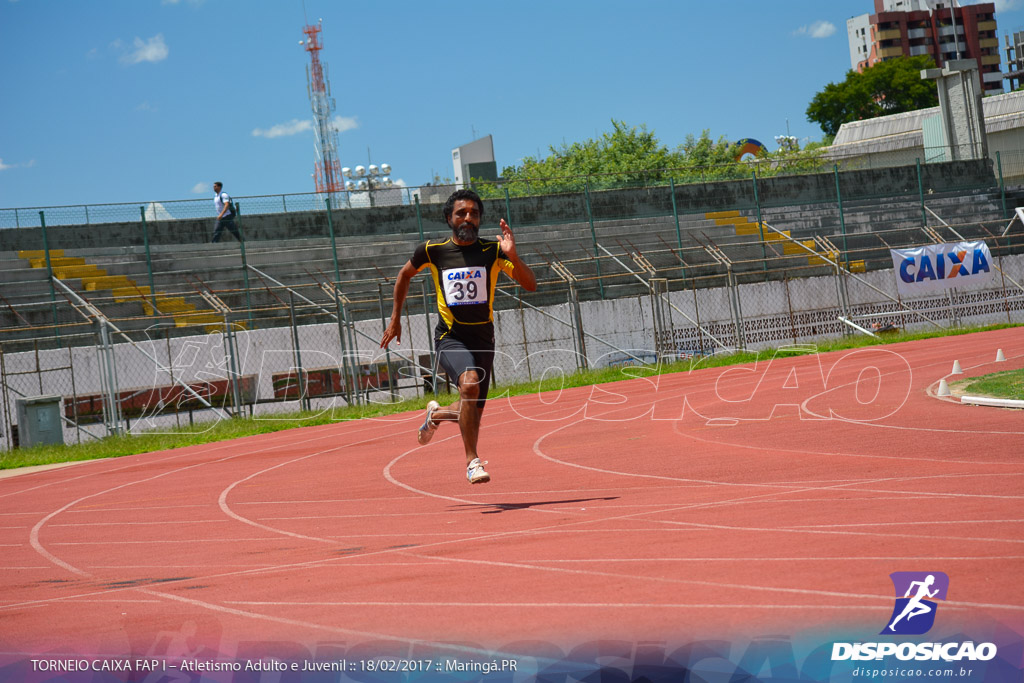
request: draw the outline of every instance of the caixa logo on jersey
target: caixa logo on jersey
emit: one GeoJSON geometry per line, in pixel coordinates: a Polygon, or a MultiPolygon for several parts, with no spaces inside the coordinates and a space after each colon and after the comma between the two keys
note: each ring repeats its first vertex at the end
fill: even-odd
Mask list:
{"type": "Polygon", "coordinates": [[[897,289],[902,294],[920,294],[960,287],[982,286],[994,278],[991,252],[984,241],[965,242],[936,244],[910,249],[892,249],[891,254],[895,270],[897,289]]]}
{"type": "Polygon", "coordinates": [[[880,634],[920,635],[928,632],[933,626],[937,609],[937,600],[946,601],[949,585],[949,578],[944,572],[895,572],[890,575],[896,595],[895,605],[887,626],[880,634]]]}

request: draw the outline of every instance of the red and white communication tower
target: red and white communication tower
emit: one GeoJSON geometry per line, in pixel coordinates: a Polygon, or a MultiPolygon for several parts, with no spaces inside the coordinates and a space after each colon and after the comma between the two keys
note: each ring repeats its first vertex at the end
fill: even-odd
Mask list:
{"type": "Polygon", "coordinates": [[[310,55],[310,65],[307,65],[307,89],[315,120],[317,143],[316,147],[317,158],[313,175],[317,192],[329,194],[340,192],[345,189],[338,156],[337,132],[330,118],[336,107],[335,99],[331,95],[329,79],[326,75],[326,65],[322,64],[319,53],[323,47],[320,38],[322,19],[316,25],[306,25],[303,30],[308,39],[299,42],[310,55]]]}

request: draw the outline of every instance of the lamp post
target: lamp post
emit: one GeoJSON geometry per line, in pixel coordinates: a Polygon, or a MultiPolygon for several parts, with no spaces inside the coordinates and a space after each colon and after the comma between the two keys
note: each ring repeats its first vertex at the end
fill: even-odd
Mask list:
{"type": "Polygon", "coordinates": [[[370,207],[374,207],[373,191],[393,187],[393,182],[390,176],[391,168],[389,164],[383,163],[379,166],[371,163],[368,168],[361,165],[352,168],[346,167],[342,168],[342,174],[346,178],[345,188],[349,193],[350,207],[352,193],[366,191],[370,207]]]}

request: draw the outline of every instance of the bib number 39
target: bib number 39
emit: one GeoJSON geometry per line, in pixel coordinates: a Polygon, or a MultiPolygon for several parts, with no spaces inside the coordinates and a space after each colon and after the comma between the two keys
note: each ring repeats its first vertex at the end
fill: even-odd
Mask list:
{"type": "Polygon", "coordinates": [[[483,303],[487,302],[486,271],[485,267],[468,267],[464,268],[444,270],[442,276],[446,301],[449,306],[483,303]]]}

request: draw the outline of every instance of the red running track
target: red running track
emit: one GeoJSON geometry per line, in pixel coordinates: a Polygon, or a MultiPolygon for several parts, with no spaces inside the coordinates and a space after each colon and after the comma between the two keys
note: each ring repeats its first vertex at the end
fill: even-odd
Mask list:
{"type": "Polygon", "coordinates": [[[964,406],[929,395],[958,359],[968,376],[1024,366],[1024,334],[1007,330],[664,376],[528,397],[491,398],[480,441],[493,481],[473,488],[465,480],[460,440],[450,424],[425,448],[414,442],[420,413],[321,426],[37,472],[0,480],[0,635],[5,653],[168,653],[200,644],[212,652],[243,655],[246,647],[322,650],[328,643],[466,641],[490,648],[521,640],[651,639],[744,635],[846,628],[877,634],[893,609],[893,571],[945,571],[952,582],[942,613],[947,630],[986,620],[1018,628],[1024,623],[1022,478],[1024,474],[1024,412],[964,406]],[[1009,361],[993,363],[999,347],[1009,361]]]}

